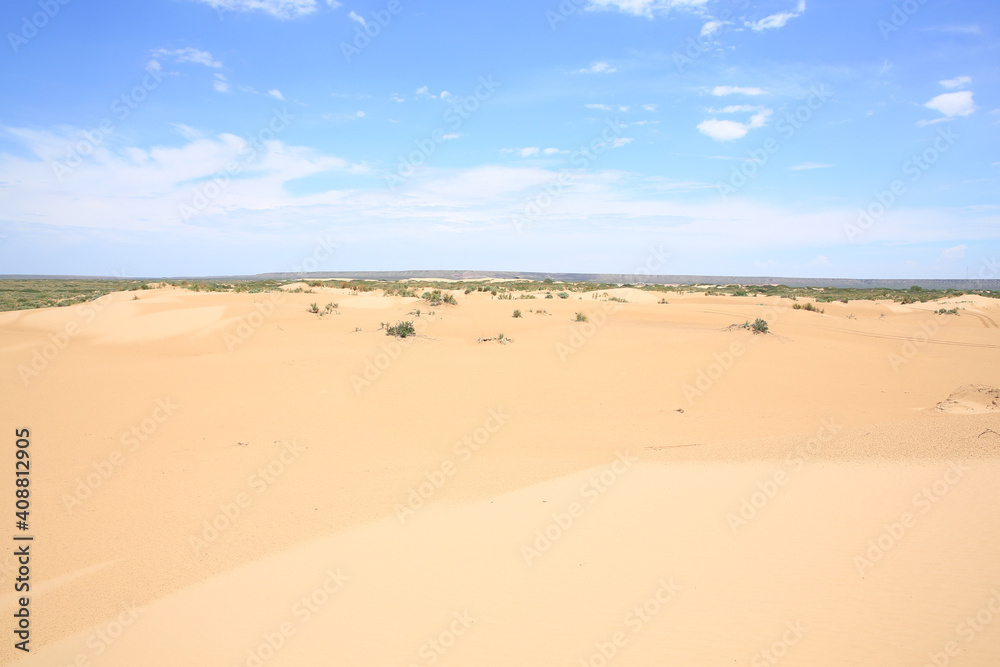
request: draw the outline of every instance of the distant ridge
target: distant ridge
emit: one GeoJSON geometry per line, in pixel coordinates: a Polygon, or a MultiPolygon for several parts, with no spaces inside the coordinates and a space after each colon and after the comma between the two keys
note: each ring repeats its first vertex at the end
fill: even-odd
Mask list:
{"type": "Polygon", "coordinates": [[[656,284],[755,285],[778,284],[794,287],[821,287],[906,289],[915,285],[927,289],[1000,290],[1000,279],[979,280],[961,279],[886,279],[808,278],[762,276],[653,275],[490,271],[452,270],[411,270],[407,271],[357,271],[281,272],[250,275],[155,277],[84,276],[32,275],[0,275],[0,280],[26,279],[95,280],[187,280],[213,281],[347,279],[389,280],[424,279],[473,280],[494,278],[503,279],[551,280],[569,282],[595,282],[625,284],[656,284]]]}

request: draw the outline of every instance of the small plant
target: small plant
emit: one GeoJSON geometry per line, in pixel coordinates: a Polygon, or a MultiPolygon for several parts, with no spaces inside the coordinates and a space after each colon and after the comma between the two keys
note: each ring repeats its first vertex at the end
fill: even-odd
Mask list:
{"type": "Polygon", "coordinates": [[[552,299],[554,298],[552,294],[551,293],[547,293],[545,297],[545,299],[552,299]]]}
{"type": "Polygon", "coordinates": [[[320,310],[317,304],[318,303],[313,302],[309,307],[307,312],[314,314],[319,314],[320,310]]]}
{"type": "Polygon", "coordinates": [[[577,312],[576,314],[575,321],[578,322],[587,322],[588,320],[587,316],[583,313],[581,312],[577,312]]]}
{"type": "Polygon", "coordinates": [[[513,312],[512,318],[519,318],[523,317],[521,311],[516,309],[513,312]]]}
{"type": "Polygon", "coordinates": [[[757,318],[751,326],[751,330],[752,330],[754,334],[764,334],[768,333],[768,323],[761,318],[757,318]]]}
{"type": "Polygon", "coordinates": [[[397,325],[386,327],[387,335],[403,338],[415,335],[415,329],[412,321],[406,321],[404,322],[397,322],[397,325]]]}
{"type": "Polygon", "coordinates": [[[668,304],[668,302],[665,298],[661,298],[659,302],[657,303],[661,304],[666,305],[668,304]]]}
{"type": "Polygon", "coordinates": [[[558,293],[559,298],[563,299],[567,299],[569,298],[569,294],[565,292],[562,292],[558,293]]]}
{"type": "Polygon", "coordinates": [[[454,296],[450,294],[443,295],[442,302],[453,305],[457,305],[457,301],[454,296]]]}
{"type": "Polygon", "coordinates": [[[326,305],[324,309],[324,313],[328,315],[332,313],[338,306],[339,305],[331,302],[327,304],[326,305]]]}
{"type": "Polygon", "coordinates": [[[935,310],[935,314],[944,315],[958,315],[958,308],[946,309],[942,308],[936,311],[935,310]]]}
{"type": "Polygon", "coordinates": [[[793,304],[793,309],[798,310],[803,310],[820,313],[825,313],[825,310],[817,308],[812,302],[808,302],[804,305],[797,302],[793,304]]]}

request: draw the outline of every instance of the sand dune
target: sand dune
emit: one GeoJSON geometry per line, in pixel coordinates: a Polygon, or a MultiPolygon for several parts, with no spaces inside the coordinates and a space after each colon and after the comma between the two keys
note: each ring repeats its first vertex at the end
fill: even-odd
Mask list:
{"type": "MultiPolygon", "coordinates": [[[[996,412],[1000,308],[987,299],[958,304],[960,316],[934,314],[932,304],[826,303],[822,314],[792,309],[788,299],[667,294],[666,299],[630,288],[559,298],[496,300],[487,293],[456,294],[458,306],[366,293],[200,294],[166,287],[61,309],[0,313],[0,352],[12,391],[5,397],[8,428],[31,427],[33,436],[33,637],[30,657],[0,645],[0,662],[30,665],[93,665],[568,664],[925,664],[995,665],[1000,654],[999,523],[1000,439],[996,412]],[[413,318],[419,336],[402,340],[385,336],[379,324],[413,318]],[[759,317],[769,321],[768,336],[726,327],[759,317]],[[311,302],[337,301],[337,312],[320,318],[305,311],[311,302]],[[502,333],[514,343],[476,342],[502,333]]],[[[0,574],[9,588],[13,557],[1,556],[0,574]]]]}

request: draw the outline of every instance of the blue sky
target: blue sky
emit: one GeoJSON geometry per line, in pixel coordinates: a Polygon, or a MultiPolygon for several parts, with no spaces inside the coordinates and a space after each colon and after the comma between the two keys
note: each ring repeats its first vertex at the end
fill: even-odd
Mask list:
{"type": "Polygon", "coordinates": [[[327,270],[459,269],[840,277],[1000,278],[995,258],[1000,257],[1000,5],[986,1],[592,0],[490,3],[321,0],[7,0],[0,11],[4,35],[0,62],[0,273],[150,276],[242,274],[312,268],[327,270]]]}

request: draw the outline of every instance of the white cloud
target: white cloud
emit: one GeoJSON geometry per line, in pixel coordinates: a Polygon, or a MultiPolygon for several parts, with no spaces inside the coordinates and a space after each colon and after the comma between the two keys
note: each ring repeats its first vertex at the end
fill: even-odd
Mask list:
{"type": "Polygon", "coordinates": [[[0,195],[0,205],[11,219],[23,219],[33,205],[39,217],[28,216],[29,221],[48,218],[56,221],[72,219],[71,225],[94,228],[169,228],[182,224],[181,204],[191,205],[200,183],[206,182],[235,160],[241,167],[240,178],[233,178],[199,215],[226,214],[235,211],[264,211],[301,201],[308,204],[311,198],[290,195],[284,184],[313,174],[331,171],[350,172],[365,171],[364,165],[352,164],[336,156],[323,154],[306,147],[289,145],[277,139],[261,142],[254,148],[244,138],[226,133],[207,137],[191,127],[176,126],[184,141],[178,145],[122,146],[109,142],[97,146],[61,183],[54,173],[51,160],[65,160],[67,147],[79,142],[80,130],[62,128],[57,132],[24,131],[0,127],[19,139],[34,157],[17,157],[0,153],[0,180],[26,186],[22,192],[7,187],[0,195]],[[45,200],[31,203],[36,196],[45,200]]]}
{"type": "Polygon", "coordinates": [[[822,255],[818,255],[806,264],[806,266],[821,266],[825,267],[832,266],[832,264],[828,257],[822,255]]]}
{"type": "Polygon", "coordinates": [[[226,77],[220,73],[215,73],[214,77],[213,86],[216,91],[222,93],[226,93],[230,92],[231,86],[226,77]]]}
{"type": "Polygon", "coordinates": [[[355,12],[351,10],[348,15],[348,18],[358,23],[363,27],[367,27],[367,23],[364,18],[355,12]]]}
{"type": "Polygon", "coordinates": [[[763,89],[756,87],[721,86],[715,86],[712,91],[712,95],[717,96],[723,96],[733,94],[738,94],[754,96],[765,94],[763,89]]]}
{"type": "Polygon", "coordinates": [[[938,111],[948,117],[963,116],[971,115],[976,109],[973,99],[973,94],[970,90],[951,93],[945,93],[937,96],[925,103],[925,107],[938,111]]]}
{"type": "MultiPolygon", "coordinates": [[[[261,11],[280,19],[294,19],[311,13],[316,10],[316,0],[196,0],[218,10],[242,11],[246,12],[255,11],[261,11]]],[[[333,4],[328,1],[331,7],[339,6],[339,3],[333,4]]]]}
{"type": "Polygon", "coordinates": [[[399,103],[401,103],[405,101],[405,100],[406,99],[399,95],[394,93],[391,97],[392,101],[399,103]]]}
{"type": "Polygon", "coordinates": [[[947,249],[942,252],[940,258],[952,260],[955,259],[961,259],[965,257],[967,246],[963,244],[964,245],[958,245],[947,249]]]}
{"type": "Polygon", "coordinates": [[[708,0],[589,0],[588,10],[593,11],[612,10],[636,16],[652,17],[656,14],[664,14],[673,9],[679,9],[696,10],[706,4],[708,0]]]}
{"type": "Polygon", "coordinates": [[[646,111],[651,112],[655,112],[657,109],[658,105],[654,103],[650,103],[652,104],[646,104],[642,105],[642,108],[646,111]]]}
{"type": "Polygon", "coordinates": [[[630,106],[626,105],[620,105],[618,108],[619,111],[625,113],[623,112],[628,112],[630,108],[630,106]]]}
{"type": "Polygon", "coordinates": [[[772,113],[771,109],[762,109],[751,117],[749,123],[727,120],[710,119],[700,122],[697,128],[701,133],[715,140],[723,142],[745,137],[749,130],[763,127],[772,113]]]}
{"type": "Polygon", "coordinates": [[[825,163],[805,162],[793,166],[788,169],[795,171],[804,170],[820,169],[833,167],[834,165],[825,163]]]}
{"type": "Polygon", "coordinates": [[[722,27],[722,23],[716,20],[712,20],[705,23],[702,27],[699,35],[703,38],[710,36],[716,32],[722,27]]]}
{"type": "Polygon", "coordinates": [[[452,133],[448,134],[442,135],[442,139],[445,140],[452,140],[460,138],[462,135],[458,133],[452,133]]]}
{"type": "Polygon", "coordinates": [[[590,109],[610,111],[611,109],[610,105],[602,104],[593,103],[589,104],[585,104],[584,106],[590,109]]]}
{"type": "Polygon", "coordinates": [[[970,76],[959,76],[953,79],[943,80],[939,82],[944,88],[951,89],[962,88],[970,84],[972,80],[970,76]]]}
{"type": "Polygon", "coordinates": [[[269,95],[279,100],[283,100],[285,99],[282,93],[277,89],[273,89],[268,91],[268,95],[269,95]]]}
{"type": "Polygon", "coordinates": [[[753,112],[763,109],[761,106],[749,105],[728,105],[721,108],[711,108],[707,109],[707,113],[730,113],[753,112]]]}
{"type": "Polygon", "coordinates": [[[790,12],[782,12],[770,15],[755,22],[746,22],[745,25],[755,31],[761,31],[771,29],[778,29],[785,26],[790,19],[800,16],[804,13],[806,4],[804,0],[800,0],[795,10],[790,12]]]}
{"type": "Polygon", "coordinates": [[[578,73],[613,73],[617,71],[615,67],[605,62],[594,62],[590,67],[577,70],[578,73]]]}
{"type": "Polygon", "coordinates": [[[561,150],[553,147],[550,147],[543,150],[544,155],[549,156],[557,154],[567,153],[568,151],[561,150]]]}
{"type": "Polygon", "coordinates": [[[629,137],[621,137],[614,139],[611,143],[611,148],[616,148],[624,146],[634,141],[634,139],[629,137]]]}
{"type": "Polygon", "coordinates": [[[214,59],[210,52],[201,50],[193,47],[186,47],[184,48],[171,50],[163,49],[158,49],[154,51],[154,55],[164,58],[172,58],[175,62],[182,63],[192,63],[204,65],[213,68],[222,68],[222,63],[214,59]]]}
{"type": "Polygon", "coordinates": [[[528,147],[519,149],[520,156],[524,158],[537,156],[540,150],[538,147],[528,147]]]}

